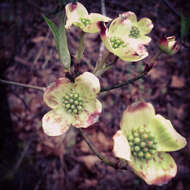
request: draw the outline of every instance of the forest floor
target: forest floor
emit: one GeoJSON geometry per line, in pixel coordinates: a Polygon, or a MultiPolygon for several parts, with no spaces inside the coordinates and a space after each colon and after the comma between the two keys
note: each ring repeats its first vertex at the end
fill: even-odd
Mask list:
{"type": "MultiPolygon", "coordinates": [[[[115,89],[101,94],[98,98],[102,103],[103,111],[98,122],[84,131],[99,151],[111,160],[115,160],[113,153],[113,136],[118,129],[123,111],[132,103],[138,101],[145,101],[150,102],[154,105],[156,112],[171,120],[177,131],[187,139],[187,145],[184,149],[171,153],[178,166],[178,175],[167,184],[159,187],[149,186],[132,172],[124,170],[117,170],[101,162],[91,151],[77,130],[71,128],[67,134],[57,137],[50,137],[43,133],[41,125],[42,116],[50,110],[43,101],[43,93],[37,90],[1,84],[1,94],[2,100],[0,104],[1,127],[0,142],[0,189],[31,190],[83,190],[87,189],[95,190],[158,189],[173,189],[177,190],[190,189],[190,140],[190,123],[189,119],[190,99],[190,59],[189,48],[182,46],[180,51],[174,56],[161,55],[152,69],[145,78],[119,89],[115,89]]],[[[21,1],[3,0],[0,4],[0,34],[2,41],[0,45],[0,60],[1,78],[14,81],[45,87],[58,78],[65,75],[57,53],[53,37],[41,16],[42,12],[53,19],[57,5],[53,0],[41,1],[43,0],[21,1]],[[53,13],[47,14],[50,10],[53,13]]],[[[180,39],[180,18],[171,11],[162,0],[156,1],[149,0],[145,1],[137,0],[133,1],[111,0],[106,2],[106,15],[115,18],[121,13],[129,10],[135,12],[138,18],[147,17],[153,21],[154,27],[151,33],[152,43],[147,47],[150,56],[145,61],[155,54],[158,40],[161,36],[168,36],[175,35],[180,39]]],[[[112,68],[100,77],[101,86],[105,87],[127,80],[141,72],[144,66],[143,62],[135,63],[128,63],[118,60],[112,68]]],[[[101,41],[98,34],[85,34],[85,48],[84,56],[78,67],[78,74],[87,71],[93,71],[99,52],[99,48],[101,41]]],[[[67,34],[69,43],[69,48],[73,58],[79,41],[80,31],[73,27],[67,34]]],[[[188,16],[190,8],[190,2],[186,0],[171,1],[178,12],[188,16]]],[[[101,5],[99,0],[90,2],[82,0],[88,11],[101,13],[101,5]]],[[[109,62],[113,62],[114,56],[110,56],[109,62]]]]}

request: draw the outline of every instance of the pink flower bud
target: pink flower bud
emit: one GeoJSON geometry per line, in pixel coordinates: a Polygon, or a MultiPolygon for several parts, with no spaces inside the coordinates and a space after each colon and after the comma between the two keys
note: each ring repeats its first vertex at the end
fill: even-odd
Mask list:
{"type": "Polygon", "coordinates": [[[177,53],[179,51],[180,47],[180,45],[176,42],[175,37],[176,36],[172,36],[168,37],[163,37],[163,38],[159,40],[158,45],[160,49],[160,50],[169,55],[173,55],[177,53]]]}

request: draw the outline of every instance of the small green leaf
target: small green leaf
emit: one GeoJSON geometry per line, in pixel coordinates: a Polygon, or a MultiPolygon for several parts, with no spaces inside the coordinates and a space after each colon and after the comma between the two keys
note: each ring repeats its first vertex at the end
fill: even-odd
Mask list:
{"type": "Polygon", "coordinates": [[[70,54],[68,48],[66,35],[65,26],[65,19],[63,19],[64,17],[61,18],[61,22],[59,28],[49,19],[46,16],[42,15],[45,21],[48,25],[50,29],[53,34],[54,38],[56,42],[56,47],[61,61],[65,69],[68,71],[70,70],[70,65],[71,61],[70,54]]]}
{"type": "Polygon", "coordinates": [[[45,21],[48,25],[53,35],[56,42],[56,46],[57,50],[59,49],[58,40],[58,29],[56,25],[49,19],[45,16],[43,14],[42,17],[43,17],[45,21]]]}
{"type": "Polygon", "coordinates": [[[190,27],[190,17],[187,18],[186,19],[182,13],[181,18],[181,32],[180,30],[181,34],[181,39],[184,40],[184,38],[188,35],[190,27]]]}
{"type": "Polygon", "coordinates": [[[61,61],[65,68],[65,69],[70,70],[70,66],[71,60],[70,53],[68,47],[66,34],[65,27],[65,17],[62,17],[60,25],[58,31],[58,41],[59,47],[58,51],[61,61]]]}

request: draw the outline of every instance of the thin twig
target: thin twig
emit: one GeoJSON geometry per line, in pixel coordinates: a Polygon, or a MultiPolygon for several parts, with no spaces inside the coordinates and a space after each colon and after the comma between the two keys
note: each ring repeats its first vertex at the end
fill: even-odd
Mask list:
{"type": "Polygon", "coordinates": [[[142,72],[137,76],[124,82],[120,83],[110,87],[103,88],[101,89],[101,93],[107,91],[114,90],[112,89],[120,88],[124,86],[126,86],[130,84],[132,84],[136,81],[140,79],[145,77],[155,64],[155,60],[160,56],[162,52],[158,49],[158,50],[152,58],[148,61],[149,63],[150,64],[146,64],[146,65],[143,72],[142,72]]]}
{"type": "Polygon", "coordinates": [[[106,164],[112,167],[117,168],[118,168],[117,164],[110,161],[97,151],[95,147],[94,146],[83,132],[82,129],[79,129],[79,131],[81,135],[84,139],[87,144],[93,153],[101,160],[106,164]]]}
{"type": "Polygon", "coordinates": [[[87,144],[92,152],[102,161],[107,165],[112,167],[116,169],[128,170],[127,166],[127,162],[123,160],[119,160],[115,162],[113,162],[109,160],[103,155],[99,152],[98,151],[93,144],[87,137],[83,132],[82,129],[78,128],[80,129],[78,129],[80,134],[84,139],[87,144]]]}
{"type": "Polygon", "coordinates": [[[29,142],[27,142],[22,153],[21,154],[14,168],[12,174],[13,172],[13,175],[16,173],[20,166],[24,158],[25,157],[28,150],[30,146],[31,142],[30,140],[29,142]]]}
{"type": "Polygon", "coordinates": [[[32,88],[37,90],[44,91],[45,89],[46,88],[42,87],[31,85],[21,83],[12,81],[9,81],[1,79],[0,78],[0,82],[6,84],[14,85],[26,88],[32,88]]]}
{"type": "Polygon", "coordinates": [[[101,0],[101,12],[105,17],[106,15],[106,11],[105,4],[105,0],[101,0]]]}
{"type": "Polygon", "coordinates": [[[168,3],[168,0],[162,0],[173,13],[180,18],[181,18],[180,14],[178,12],[169,1],[168,3]]]}
{"type": "Polygon", "coordinates": [[[26,102],[25,103],[25,99],[20,96],[19,95],[19,94],[14,91],[12,91],[11,94],[12,94],[22,102],[25,108],[25,109],[30,110],[30,109],[26,102]]]}
{"type": "Polygon", "coordinates": [[[4,180],[14,176],[17,172],[19,168],[23,161],[24,157],[25,157],[28,150],[30,146],[31,142],[30,140],[29,142],[27,142],[24,148],[24,149],[21,154],[19,158],[16,163],[16,164],[13,169],[9,170],[11,171],[8,171],[6,175],[0,178],[0,182],[4,180]]]}
{"type": "Polygon", "coordinates": [[[150,71],[145,71],[141,73],[137,76],[122,83],[117,84],[113,86],[104,88],[101,89],[101,93],[104,92],[109,91],[114,89],[123,87],[133,83],[138,80],[146,76],[146,74],[150,71]]]}

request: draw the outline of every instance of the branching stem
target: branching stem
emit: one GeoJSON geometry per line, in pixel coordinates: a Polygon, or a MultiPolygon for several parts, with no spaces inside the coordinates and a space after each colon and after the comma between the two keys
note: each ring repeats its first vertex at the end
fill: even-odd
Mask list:
{"type": "Polygon", "coordinates": [[[146,76],[150,70],[151,70],[155,63],[155,60],[161,55],[161,51],[159,49],[152,58],[148,61],[149,63],[150,64],[146,64],[144,71],[142,72],[137,76],[124,82],[120,83],[110,87],[103,88],[102,87],[101,92],[104,92],[112,90],[118,88],[122,88],[120,87],[126,86],[133,83],[138,80],[146,76]]]}
{"type": "Polygon", "coordinates": [[[122,83],[117,84],[113,86],[104,88],[101,89],[101,92],[104,92],[112,90],[118,88],[122,88],[120,87],[126,86],[133,83],[138,80],[144,77],[149,71],[144,71],[137,76],[122,83]]]}

